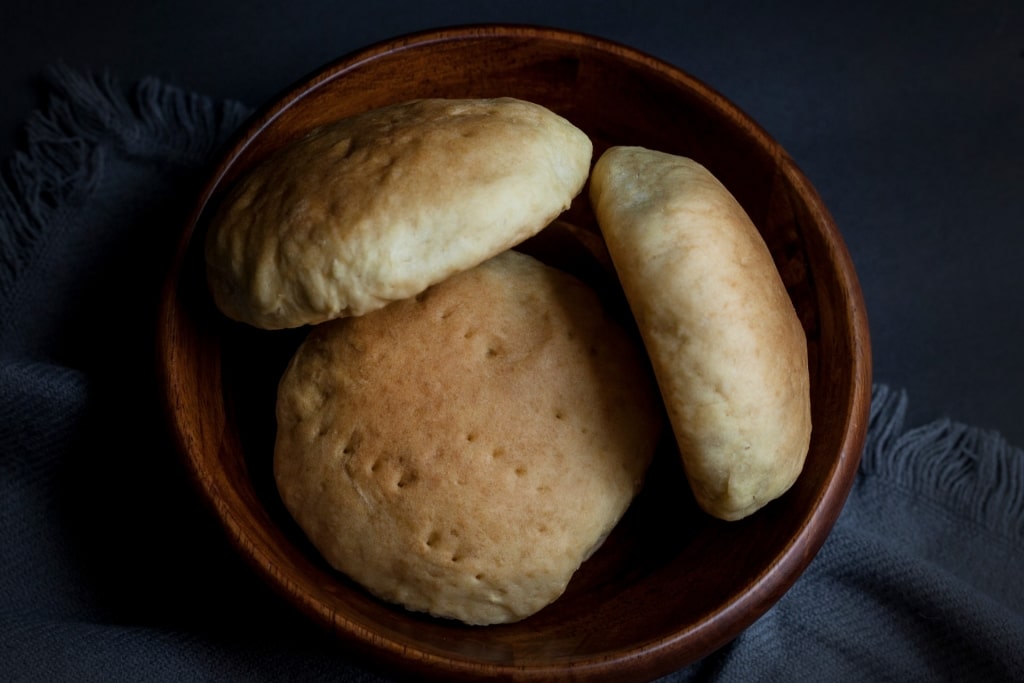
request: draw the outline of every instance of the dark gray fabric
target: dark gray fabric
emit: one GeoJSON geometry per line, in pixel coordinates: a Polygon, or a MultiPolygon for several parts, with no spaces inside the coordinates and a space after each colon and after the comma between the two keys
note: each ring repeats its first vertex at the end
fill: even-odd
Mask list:
{"type": "MultiPolygon", "coordinates": [[[[57,69],[53,73],[49,106],[27,124],[26,147],[6,165],[0,188],[0,674],[7,680],[86,681],[133,680],[381,680],[348,660],[330,639],[275,598],[230,551],[192,494],[161,423],[152,372],[153,316],[167,256],[212,158],[249,112],[240,103],[213,101],[149,78],[126,90],[109,77],[57,69]]],[[[905,422],[908,400],[902,391],[875,386],[868,442],[854,490],[828,541],[795,586],[760,620],[727,647],[665,680],[764,681],[957,680],[1024,680],[1024,453],[996,435],[948,420],[911,428],[905,422]]]]}
{"type": "Polygon", "coordinates": [[[857,480],[842,514],[819,554],[796,584],[767,614],[729,646],[689,672],[713,680],[762,681],[1014,681],[1024,676],[1024,454],[997,436],[946,419],[908,430],[904,422],[908,401],[906,393],[879,386],[874,387],[869,435],[857,480]]]}

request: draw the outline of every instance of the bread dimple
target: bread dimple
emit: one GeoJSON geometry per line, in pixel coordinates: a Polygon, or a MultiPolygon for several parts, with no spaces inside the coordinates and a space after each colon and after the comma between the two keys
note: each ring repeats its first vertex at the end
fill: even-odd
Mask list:
{"type": "Polygon", "coordinates": [[[590,139],[568,121],[539,105],[510,98],[467,100],[428,99],[376,109],[317,129],[274,155],[240,179],[211,220],[206,246],[208,283],[218,307],[229,317],[267,329],[302,326],[348,315],[358,315],[414,294],[454,273],[473,266],[535,234],[568,207],[587,179],[592,150],[590,139]]]}
{"type": "Polygon", "coordinates": [[[645,341],[696,499],[707,512],[727,520],[745,517],[788,490],[802,469],[810,438],[810,396],[806,337],[765,243],[738,202],[709,171],[690,159],[641,148],[618,147],[608,150],[596,164],[591,181],[591,199],[612,259],[645,341]]]}
{"type": "Polygon", "coordinates": [[[416,610],[475,624],[511,622],[532,614],[558,597],[580,564],[620,519],[640,486],[661,428],[661,408],[646,359],[633,338],[604,315],[595,294],[578,280],[517,252],[506,252],[421,293],[364,316],[334,321],[314,328],[290,364],[279,388],[275,474],[282,500],[328,562],[382,598],[416,610]]]}

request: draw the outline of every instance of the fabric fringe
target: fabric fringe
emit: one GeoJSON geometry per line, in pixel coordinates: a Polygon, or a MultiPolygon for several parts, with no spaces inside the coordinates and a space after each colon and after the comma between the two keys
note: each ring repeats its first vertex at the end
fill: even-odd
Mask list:
{"type": "Polygon", "coordinates": [[[941,503],[946,509],[1004,536],[1018,538],[1024,535],[1024,450],[1012,447],[1000,434],[968,426],[949,419],[942,419],[911,429],[905,428],[908,399],[905,391],[892,389],[884,385],[874,385],[869,426],[860,467],[861,475],[883,477],[899,486],[916,492],[920,497],[941,503]]]}
{"type": "Polygon", "coordinates": [[[31,114],[24,128],[24,148],[16,152],[0,175],[0,293],[9,293],[26,267],[33,262],[43,236],[58,212],[81,207],[102,178],[104,147],[112,147],[132,157],[171,160],[189,168],[208,163],[216,150],[247,117],[251,110],[237,101],[220,102],[165,84],[154,78],[145,78],[127,90],[108,73],[81,72],[60,64],[45,74],[51,95],[45,109],[31,114]]]}

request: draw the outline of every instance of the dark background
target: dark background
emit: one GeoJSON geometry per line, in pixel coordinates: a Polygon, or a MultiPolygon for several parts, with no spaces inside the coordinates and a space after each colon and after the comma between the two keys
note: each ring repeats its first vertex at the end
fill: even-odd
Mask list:
{"type": "Polygon", "coordinates": [[[909,390],[911,425],[944,416],[1005,434],[1015,445],[1024,445],[1024,279],[1019,262],[1024,255],[1024,2],[864,2],[845,5],[816,2],[557,2],[553,0],[347,3],[311,0],[228,2],[189,0],[159,2],[36,0],[32,3],[4,0],[0,15],[0,94],[0,157],[7,158],[18,145],[21,122],[41,101],[40,75],[51,64],[106,69],[125,83],[150,74],[192,90],[257,106],[326,61],[379,40],[421,29],[476,22],[526,23],[578,30],[628,44],[691,72],[741,107],[778,139],[815,184],[844,234],[862,281],[872,330],[876,381],[909,390]]]}

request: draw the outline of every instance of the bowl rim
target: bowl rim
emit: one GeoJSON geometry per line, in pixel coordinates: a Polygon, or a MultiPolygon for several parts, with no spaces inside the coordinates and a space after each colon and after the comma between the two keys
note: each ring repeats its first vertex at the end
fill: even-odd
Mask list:
{"type": "Polygon", "coordinates": [[[793,585],[819,551],[838,518],[854,482],[867,431],[871,391],[872,362],[867,317],[860,285],[847,248],[831,215],[807,177],[763,127],[716,90],[675,65],[617,41],[567,29],[515,23],[481,23],[420,30],[377,41],[333,59],[296,80],[258,107],[228,140],[205,179],[177,242],[159,302],[156,364],[162,403],[171,438],[200,496],[233,547],[268,586],[289,599],[290,603],[330,630],[358,653],[398,671],[471,678],[498,675],[517,680],[546,680],[563,675],[582,680],[622,679],[627,676],[658,677],[696,660],[679,656],[698,647],[707,654],[721,647],[759,618],[793,585]],[[217,484],[192,454],[193,441],[176,415],[175,380],[178,282],[186,252],[204,212],[231,167],[261,133],[297,101],[329,81],[344,77],[347,72],[380,57],[437,43],[505,37],[536,38],[599,51],[654,72],[699,94],[775,156],[788,181],[802,193],[838,268],[837,277],[846,297],[853,370],[846,400],[851,409],[844,417],[841,446],[825,484],[814,500],[815,524],[805,522],[785,545],[776,561],[743,590],[709,616],[731,628],[706,629],[700,621],[681,631],[606,652],[602,657],[547,665],[497,664],[417,648],[415,640],[385,637],[315,603],[294,586],[283,586],[267,568],[269,558],[250,540],[221,499],[217,484]]]}

